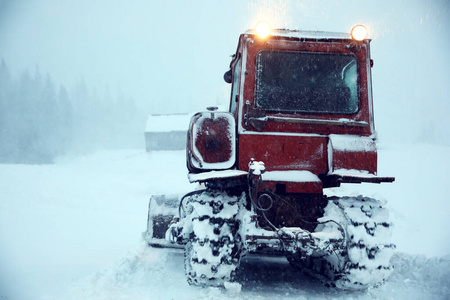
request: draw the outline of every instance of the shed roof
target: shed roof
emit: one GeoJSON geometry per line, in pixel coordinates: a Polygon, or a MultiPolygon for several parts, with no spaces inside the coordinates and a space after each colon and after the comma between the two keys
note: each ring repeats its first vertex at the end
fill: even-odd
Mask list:
{"type": "Polygon", "coordinates": [[[146,127],[145,132],[160,132],[183,131],[187,131],[190,121],[192,114],[162,114],[158,115],[149,115],[147,119],[146,127]]]}

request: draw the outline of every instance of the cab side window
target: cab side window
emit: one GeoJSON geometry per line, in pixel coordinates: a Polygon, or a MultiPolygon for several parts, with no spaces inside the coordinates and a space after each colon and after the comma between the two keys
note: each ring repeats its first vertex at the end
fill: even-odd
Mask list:
{"type": "Polygon", "coordinates": [[[235,113],[237,105],[237,96],[239,92],[240,72],[241,67],[240,60],[240,58],[235,66],[235,68],[233,74],[232,91],[231,96],[231,100],[230,111],[233,115],[235,113]]]}

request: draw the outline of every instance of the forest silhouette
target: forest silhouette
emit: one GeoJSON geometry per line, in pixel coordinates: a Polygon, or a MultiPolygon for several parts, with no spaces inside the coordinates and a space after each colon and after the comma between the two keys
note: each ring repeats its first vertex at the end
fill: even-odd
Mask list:
{"type": "Polygon", "coordinates": [[[43,76],[37,66],[33,74],[26,70],[16,77],[12,75],[3,58],[0,64],[0,163],[44,164],[53,163],[56,157],[72,153],[81,154],[103,149],[138,148],[143,147],[143,132],[145,124],[145,114],[137,108],[131,98],[125,98],[120,91],[113,97],[107,87],[103,94],[99,94],[96,89],[89,89],[84,80],[80,79],[74,87],[68,88],[61,84],[57,89],[50,75],[43,76]]]}

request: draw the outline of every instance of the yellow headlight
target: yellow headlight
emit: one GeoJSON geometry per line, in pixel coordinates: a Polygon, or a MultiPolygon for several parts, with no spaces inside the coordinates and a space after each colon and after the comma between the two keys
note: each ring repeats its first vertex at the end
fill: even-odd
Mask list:
{"type": "Polygon", "coordinates": [[[368,30],[362,25],[357,25],[352,28],[351,33],[352,38],[357,41],[362,41],[366,38],[368,34],[368,30]]]}
{"type": "Polygon", "coordinates": [[[262,21],[258,23],[257,24],[255,28],[256,34],[261,38],[265,38],[270,34],[271,28],[270,24],[268,22],[262,21]]]}

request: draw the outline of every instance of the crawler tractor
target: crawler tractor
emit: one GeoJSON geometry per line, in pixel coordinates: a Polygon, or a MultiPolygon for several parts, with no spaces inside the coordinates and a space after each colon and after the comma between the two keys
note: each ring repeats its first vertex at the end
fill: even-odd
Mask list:
{"type": "Polygon", "coordinates": [[[382,283],[392,271],[390,260],[395,247],[390,241],[391,227],[387,211],[379,200],[363,197],[326,197],[322,190],[348,183],[378,183],[395,181],[393,177],[377,176],[377,152],[372,99],[370,41],[365,35],[365,27],[357,26],[349,34],[303,31],[273,30],[260,34],[259,29],[249,30],[240,36],[238,46],[224,79],[232,85],[229,112],[219,112],[215,106],[194,115],[190,121],[187,140],[187,165],[189,182],[198,183],[200,188],[181,197],[162,195],[151,196],[147,229],[144,235],[149,245],[180,248],[185,250],[185,271],[189,284],[220,286],[234,280],[241,258],[248,253],[285,255],[292,266],[316,275],[329,284],[344,289],[361,289],[382,283]]]}

